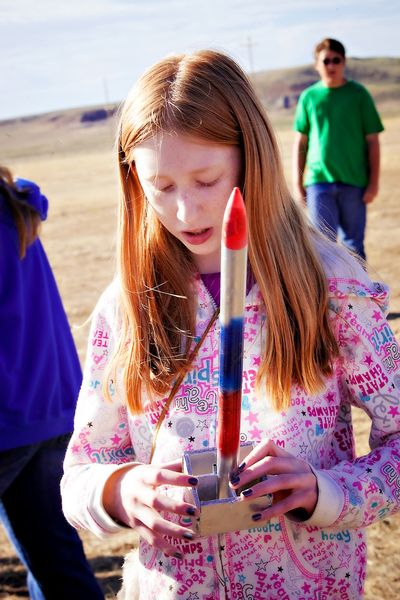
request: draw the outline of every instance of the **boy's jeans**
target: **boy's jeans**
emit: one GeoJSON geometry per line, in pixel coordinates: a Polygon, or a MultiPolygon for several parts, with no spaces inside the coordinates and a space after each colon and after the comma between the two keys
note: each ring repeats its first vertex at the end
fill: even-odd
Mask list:
{"type": "Polygon", "coordinates": [[[357,187],[335,182],[336,183],[320,183],[307,186],[307,205],[311,221],[315,226],[336,241],[338,233],[340,239],[347,247],[355,252],[365,260],[364,238],[366,225],[366,206],[363,200],[364,188],[357,187]]]}
{"type": "Polygon", "coordinates": [[[28,588],[32,600],[103,600],[104,596],[86,560],[81,541],[75,529],[68,524],[62,512],[60,488],[64,456],[70,435],[68,434],[36,444],[3,451],[0,452],[0,519],[18,555],[28,570],[28,588]]]}

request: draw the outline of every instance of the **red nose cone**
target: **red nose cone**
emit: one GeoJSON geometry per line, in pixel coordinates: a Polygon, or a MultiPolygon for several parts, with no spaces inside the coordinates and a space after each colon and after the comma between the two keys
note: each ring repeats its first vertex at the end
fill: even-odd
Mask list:
{"type": "Polygon", "coordinates": [[[239,250],[247,246],[247,221],[245,205],[239,188],[235,187],[232,192],[227,204],[224,215],[222,233],[222,242],[229,250],[239,250]]]}

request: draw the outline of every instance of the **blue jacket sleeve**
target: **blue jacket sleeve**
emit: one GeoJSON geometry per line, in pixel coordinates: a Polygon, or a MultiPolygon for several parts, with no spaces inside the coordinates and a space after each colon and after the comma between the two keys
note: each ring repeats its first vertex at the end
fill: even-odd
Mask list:
{"type": "Polygon", "coordinates": [[[0,385],[2,398],[8,398],[13,395],[13,390],[15,383],[15,377],[13,373],[13,365],[18,362],[18,354],[21,348],[21,333],[25,325],[20,307],[21,299],[21,270],[17,232],[12,223],[5,220],[0,220],[0,385]]]}

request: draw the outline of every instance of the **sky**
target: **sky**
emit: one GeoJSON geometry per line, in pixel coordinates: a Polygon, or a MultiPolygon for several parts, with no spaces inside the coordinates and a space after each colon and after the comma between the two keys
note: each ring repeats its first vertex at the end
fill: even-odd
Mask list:
{"type": "Polygon", "coordinates": [[[387,56],[400,57],[400,0],[124,0],[0,0],[0,65],[2,76],[0,99],[0,120],[69,108],[121,101],[144,70],[168,54],[178,52],[189,52],[202,48],[212,48],[225,51],[238,61],[247,72],[259,71],[310,64],[314,45],[324,37],[335,37],[344,43],[349,57],[387,56]]]}

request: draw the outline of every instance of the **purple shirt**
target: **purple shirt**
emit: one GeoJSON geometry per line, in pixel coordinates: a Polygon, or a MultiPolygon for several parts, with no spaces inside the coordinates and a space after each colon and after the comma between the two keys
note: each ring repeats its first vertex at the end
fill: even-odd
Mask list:
{"type": "MultiPolygon", "coordinates": [[[[211,295],[216,305],[216,306],[220,306],[220,273],[219,272],[215,273],[211,273],[201,274],[201,278],[204,284],[211,295]]],[[[247,273],[246,290],[246,294],[248,294],[255,281],[252,273],[250,268],[248,268],[247,273]]]]}

